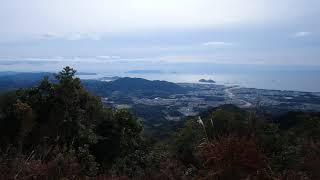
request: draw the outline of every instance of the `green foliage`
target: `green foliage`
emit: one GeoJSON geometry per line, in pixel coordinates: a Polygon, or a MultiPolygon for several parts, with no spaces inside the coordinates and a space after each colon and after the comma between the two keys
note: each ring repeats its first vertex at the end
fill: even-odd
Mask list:
{"type": "Polygon", "coordinates": [[[203,175],[199,175],[204,179],[224,179],[228,180],[237,179],[272,179],[265,175],[269,171],[268,169],[265,155],[261,151],[259,147],[253,138],[234,136],[228,136],[222,136],[213,140],[210,142],[207,141],[200,144],[199,148],[201,153],[201,156],[204,161],[204,171],[203,175]]]}
{"type": "Polygon", "coordinates": [[[320,162],[319,156],[320,118],[319,113],[288,113],[281,116],[279,120],[272,120],[257,111],[246,111],[231,105],[225,105],[210,110],[190,119],[186,122],[185,127],[181,130],[170,140],[173,151],[185,164],[192,164],[199,169],[201,177],[205,179],[213,179],[228,175],[228,179],[238,179],[252,177],[263,177],[269,179],[280,178],[315,179],[319,178],[318,171],[313,170],[317,168],[320,162]],[[261,174],[255,174],[256,170],[252,171],[248,175],[247,166],[253,165],[258,159],[254,157],[252,152],[264,158],[258,162],[264,163],[263,169],[259,170],[261,174]],[[197,145],[204,141],[205,146],[200,146],[200,151],[204,158],[199,158],[197,145]],[[198,165],[197,161],[188,161],[191,157],[203,163],[203,167],[198,165]],[[215,166],[208,166],[204,163],[208,161],[214,162],[215,166]],[[230,176],[229,170],[237,170],[230,176]],[[242,157],[244,152],[247,157],[242,157]],[[249,151],[250,146],[253,151],[249,151]],[[236,173],[240,177],[235,177],[236,173]],[[238,155],[231,155],[234,153],[238,155]],[[211,177],[213,174],[215,178],[211,177]],[[235,162],[239,160],[239,163],[235,162]],[[248,150],[249,152],[243,151],[248,150]]]}
{"type": "Polygon", "coordinates": [[[210,138],[214,138],[219,136],[223,134],[233,134],[235,133],[241,135],[248,134],[249,132],[249,127],[250,129],[248,118],[248,113],[234,106],[228,105],[217,108],[215,111],[214,111],[208,115],[203,118],[207,133],[209,137],[210,138]]]}
{"type": "MultiPolygon", "coordinates": [[[[67,66],[55,76],[56,80],[52,81],[47,76],[36,86],[6,93],[0,97],[0,150],[2,150],[0,157],[0,179],[27,179],[31,177],[35,179],[47,179],[51,177],[55,179],[79,179],[89,176],[97,178],[129,177],[135,179],[253,179],[320,179],[319,171],[320,161],[320,114],[311,112],[292,112],[285,114],[278,118],[268,117],[258,111],[246,111],[231,105],[224,105],[207,111],[195,117],[188,117],[183,128],[176,131],[167,139],[160,141],[154,140],[162,134],[168,134],[173,129],[180,128],[183,121],[173,123],[169,126],[160,126],[159,131],[163,131],[151,140],[143,136],[143,124],[127,109],[115,110],[105,107],[99,98],[88,93],[83,87],[79,79],[74,76],[77,71],[67,66]]],[[[140,114],[148,115],[158,109],[153,107],[148,109],[142,108],[140,114]]],[[[157,115],[151,119],[160,119],[157,115]]]]}
{"type": "Polygon", "coordinates": [[[36,150],[44,152],[38,152],[36,156],[45,156],[49,158],[53,148],[47,148],[46,146],[52,146],[65,147],[65,151],[74,150],[77,158],[81,166],[81,171],[85,172],[84,174],[92,176],[97,174],[97,167],[96,158],[99,158],[99,162],[103,164],[112,164],[116,158],[124,157],[137,149],[141,140],[142,125],[137,120],[128,110],[121,110],[114,112],[110,109],[104,107],[100,99],[88,93],[82,86],[79,78],[74,77],[76,71],[70,67],[66,67],[59,73],[56,76],[57,83],[50,82],[47,76],[37,86],[27,89],[23,89],[13,92],[1,96],[0,111],[1,144],[3,149],[11,145],[18,147],[22,153],[36,150]]]}
{"type": "Polygon", "coordinates": [[[205,138],[205,134],[200,124],[193,120],[194,119],[188,119],[186,123],[184,128],[180,131],[176,133],[174,133],[169,143],[170,147],[173,151],[184,164],[193,164],[197,166],[198,166],[196,158],[195,149],[198,145],[201,140],[205,138]]]}

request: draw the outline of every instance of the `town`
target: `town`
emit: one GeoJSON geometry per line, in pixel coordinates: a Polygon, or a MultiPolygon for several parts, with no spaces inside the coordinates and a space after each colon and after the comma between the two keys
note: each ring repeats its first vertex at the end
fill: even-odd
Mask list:
{"type": "MultiPolygon", "coordinates": [[[[201,112],[211,108],[217,107],[224,104],[232,104],[244,109],[257,108],[261,108],[267,111],[272,111],[272,113],[300,110],[309,111],[315,111],[320,109],[320,98],[319,94],[310,92],[287,91],[275,90],[269,90],[250,88],[244,88],[237,86],[228,86],[209,83],[179,83],[178,85],[190,90],[185,93],[172,94],[164,97],[163,96],[155,97],[138,97],[129,93],[123,102],[124,96],[118,97],[116,95],[109,97],[104,97],[103,100],[104,103],[118,109],[125,108],[131,108],[140,112],[142,107],[145,112],[150,108],[158,110],[163,119],[170,121],[179,121],[183,117],[194,116],[201,112]]],[[[153,116],[142,116],[141,118],[155,117],[153,116]]],[[[155,122],[159,122],[159,119],[152,121],[155,122]]],[[[156,113],[153,110],[152,113],[156,113]]]]}

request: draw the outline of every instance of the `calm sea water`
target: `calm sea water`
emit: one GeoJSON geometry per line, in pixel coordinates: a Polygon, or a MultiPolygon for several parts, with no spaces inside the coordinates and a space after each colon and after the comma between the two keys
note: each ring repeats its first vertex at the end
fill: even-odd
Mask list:
{"type": "Polygon", "coordinates": [[[282,90],[306,91],[315,92],[320,92],[320,84],[319,80],[320,74],[319,72],[315,78],[315,74],[305,73],[300,73],[298,74],[293,72],[291,73],[287,72],[285,73],[281,73],[281,75],[273,73],[262,73],[258,74],[242,73],[229,74],[221,73],[204,74],[200,73],[199,74],[181,73],[141,73],[137,74],[129,73],[100,73],[96,75],[91,75],[81,76],[81,78],[86,79],[94,79],[102,77],[110,77],[114,76],[127,77],[134,77],[143,78],[151,80],[164,80],[179,83],[184,82],[193,83],[197,83],[199,79],[210,79],[214,80],[218,84],[226,85],[229,86],[234,85],[238,85],[242,87],[257,88],[265,89],[282,90]]]}
{"type": "Polygon", "coordinates": [[[106,62],[96,61],[85,61],[63,62],[65,61],[42,63],[33,62],[19,63],[12,63],[0,64],[0,71],[21,71],[25,72],[36,71],[55,72],[59,71],[65,66],[70,66],[76,69],[80,72],[85,72],[98,73],[95,75],[82,75],[81,78],[88,79],[94,79],[102,77],[118,76],[125,77],[138,77],[153,80],[164,80],[172,82],[187,82],[194,83],[203,78],[206,79],[211,79],[222,85],[237,85],[244,87],[268,89],[304,91],[315,92],[320,92],[320,66],[288,66],[284,65],[280,66],[262,65],[227,65],[196,63],[174,64],[166,63],[138,62],[123,62],[106,62]],[[127,73],[133,70],[156,70],[160,73],[127,73]]]}

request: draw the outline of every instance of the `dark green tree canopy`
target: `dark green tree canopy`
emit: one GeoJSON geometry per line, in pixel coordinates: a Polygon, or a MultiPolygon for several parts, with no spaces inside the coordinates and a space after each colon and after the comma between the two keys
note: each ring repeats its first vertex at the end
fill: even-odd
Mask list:
{"type": "Polygon", "coordinates": [[[11,144],[22,147],[22,151],[30,151],[41,147],[43,143],[50,142],[62,146],[78,150],[79,148],[88,150],[109,164],[119,156],[124,156],[137,148],[141,140],[142,125],[137,120],[129,111],[125,110],[114,111],[109,108],[103,106],[101,99],[88,93],[82,86],[79,78],[75,77],[76,70],[66,66],[63,70],[56,75],[56,83],[50,81],[48,77],[44,77],[38,86],[9,93],[1,96],[0,110],[1,114],[0,118],[1,138],[0,140],[2,147],[11,144]]]}

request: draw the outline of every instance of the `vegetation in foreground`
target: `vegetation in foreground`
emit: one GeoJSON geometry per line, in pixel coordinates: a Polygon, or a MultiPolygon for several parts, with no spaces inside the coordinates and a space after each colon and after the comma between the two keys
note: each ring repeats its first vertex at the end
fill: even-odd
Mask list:
{"type": "Polygon", "coordinates": [[[178,130],[169,137],[158,142],[152,137],[148,137],[144,134],[143,125],[129,110],[115,110],[103,106],[100,99],[88,93],[81,84],[79,79],[74,77],[76,71],[67,67],[56,75],[56,81],[52,82],[46,77],[37,86],[10,92],[1,96],[0,103],[0,179],[150,179],[295,179],[320,179],[320,174],[318,170],[320,166],[320,113],[314,113],[292,112],[277,118],[271,118],[263,113],[256,110],[248,112],[231,105],[227,105],[212,109],[197,116],[188,118],[184,127],[178,130]]]}

